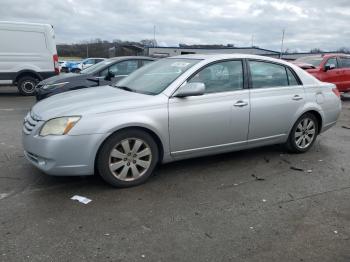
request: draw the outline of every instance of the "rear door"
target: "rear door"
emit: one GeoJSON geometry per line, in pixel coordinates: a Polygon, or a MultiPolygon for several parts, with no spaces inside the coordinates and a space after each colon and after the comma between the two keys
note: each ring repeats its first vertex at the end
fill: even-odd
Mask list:
{"type": "Polygon", "coordinates": [[[297,112],[304,104],[304,89],[294,71],[290,68],[277,63],[255,60],[248,60],[248,66],[250,73],[250,100],[251,106],[248,142],[250,144],[264,145],[264,144],[284,142],[287,137],[292,126],[297,112]]]}
{"type": "Polygon", "coordinates": [[[350,57],[341,56],[340,58],[339,56],[339,63],[342,70],[342,84],[339,88],[338,86],[339,91],[346,92],[346,91],[350,91],[350,57]]]}

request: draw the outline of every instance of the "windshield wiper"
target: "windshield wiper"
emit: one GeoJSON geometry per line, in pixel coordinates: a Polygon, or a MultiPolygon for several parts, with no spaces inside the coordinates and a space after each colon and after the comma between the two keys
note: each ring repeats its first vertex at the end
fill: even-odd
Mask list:
{"type": "Polygon", "coordinates": [[[132,92],[137,92],[135,90],[130,88],[126,86],[120,86],[116,85],[115,87],[120,89],[132,92]]]}

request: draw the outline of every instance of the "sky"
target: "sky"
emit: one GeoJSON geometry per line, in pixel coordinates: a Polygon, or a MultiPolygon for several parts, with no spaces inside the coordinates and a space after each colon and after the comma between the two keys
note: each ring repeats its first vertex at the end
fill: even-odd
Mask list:
{"type": "Polygon", "coordinates": [[[285,29],[284,49],[292,51],[308,51],[313,48],[319,48],[326,51],[332,51],[342,47],[350,47],[350,0],[271,0],[202,0],[198,1],[190,0],[63,0],[55,1],[41,0],[0,0],[0,20],[13,21],[48,23],[53,25],[55,30],[57,43],[74,43],[98,38],[110,41],[116,39],[134,41],[139,41],[143,39],[153,39],[153,30],[156,26],[156,40],[160,46],[176,46],[180,43],[193,44],[233,44],[238,47],[257,46],[268,49],[280,50],[283,29],[285,29]]]}

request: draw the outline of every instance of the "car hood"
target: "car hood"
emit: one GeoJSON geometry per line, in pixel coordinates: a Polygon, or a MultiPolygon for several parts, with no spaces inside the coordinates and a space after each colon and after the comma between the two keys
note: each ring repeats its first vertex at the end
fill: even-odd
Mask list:
{"type": "Polygon", "coordinates": [[[64,82],[77,81],[85,79],[90,75],[83,74],[69,73],[66,74],[62,74],[48,78],[40,82],[40,85],[54,84],[64,82]]]}
{"type": "Polygon", "coordinates": [[[43,120],[45,121],[52,118],[64,116],[85,115],[132,109],[143,107],[144,108],[152,106],[155,106],[166,103],[166,96],[160,95],[163,99],[159,99],[159,95],[157,96],[148,95],[126,91],[110,86],[98,86],[100,87],[95,87],[67,92],[50,97],[35,104],[31,110],[32,115],[36,117],[39,120],[43,120]]]}

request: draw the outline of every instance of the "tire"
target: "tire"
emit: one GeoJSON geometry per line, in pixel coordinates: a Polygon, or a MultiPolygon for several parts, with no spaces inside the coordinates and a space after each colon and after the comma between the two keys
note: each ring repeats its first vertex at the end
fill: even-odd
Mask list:
{"type": "Polygon", "coordinates": [[[82,71],[80,69],[76,68],[74,69],[72,69],[71,72],[74,73],[79,73],[82,71]]]}
{"type": "Polygon", "coordinates": [[[311,148],[315,141],[317,137],[319,128],[319,124],[317,118],[311,113],[305,113],[297,120],[292,129],[289,135],[286,145],[287,150],[293,153],[302,153],[307,152],[311,148]]]}
{"type": "Polygon", "coordinates": [[[145,182],[152,174],[154,169],[158,163],[159,155],[158,147],[152,136],[145,132],[135,129],[131,129],[118,132],[109,137],[102,145],[97,156],[96,165],[98,171],[100,175],[106,182],[115,187],[130,187],[139,185],[145,182]]]}
{"type": "Polygon", "coordinates": [[[26,96],[31,96],[35,94],[35,87],[38,83],[40,81],[36,78],[31,76],[23,76],[18,80],[17,87],[21,95],[26,96]]]}

